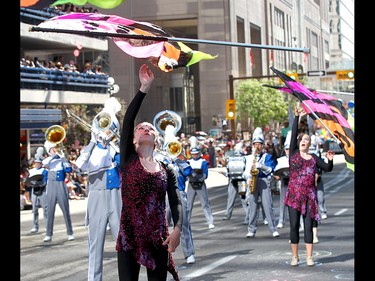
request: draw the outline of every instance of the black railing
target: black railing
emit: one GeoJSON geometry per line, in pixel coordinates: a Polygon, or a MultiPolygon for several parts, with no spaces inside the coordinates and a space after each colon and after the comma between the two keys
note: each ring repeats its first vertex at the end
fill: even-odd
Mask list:
{"type": "Polygon", "coordinates": [[[60,11],[53,8],[47,8],[40,10],[31,9],[22,7],[20,9],[20,18],[21,22],[33,25],[37,25],[42,22],[56,16],[65,14],[66,13],[60,11]]]}
{"type": "Polygon", "coordinates": [[[23,89],[55,90],[62,91],[77,91],[81,92],[108,93],[109,86],[108,83],[108,75],[89,74],[47,69],[34,67],[24,67],[20,66],[20,88],[23,89]]]}

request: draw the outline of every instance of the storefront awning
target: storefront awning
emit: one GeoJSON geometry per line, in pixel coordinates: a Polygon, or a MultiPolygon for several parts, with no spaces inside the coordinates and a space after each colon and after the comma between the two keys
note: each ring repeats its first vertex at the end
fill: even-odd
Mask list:
{"type": "Polygon", "coordinates": [[[62,120],[61,110],[57,109],[20,109],[20,130],[31,129],[42,129],[47,128],[53,125],[60,124],[62,120]]]}

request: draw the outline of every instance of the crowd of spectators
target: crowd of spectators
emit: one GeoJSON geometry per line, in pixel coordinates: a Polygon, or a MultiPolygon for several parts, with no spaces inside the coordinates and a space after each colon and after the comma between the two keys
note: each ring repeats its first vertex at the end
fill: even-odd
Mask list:
{"type": "Polygon", "coordinates": [[[63,56],[55,56],[52,60],[46,61],[48,60],[41,60],[37,57],[31,58],[33,57],[27,56],[20,59],[20,67],[38,68],[61,71],[81,73],[86,73],[92,75],[109,75],[102,71],[102,66],[99,64],[92,65],[90,61],[85,62],[82,67],[78,66],[73,60],[63,63],[63,56]]]}

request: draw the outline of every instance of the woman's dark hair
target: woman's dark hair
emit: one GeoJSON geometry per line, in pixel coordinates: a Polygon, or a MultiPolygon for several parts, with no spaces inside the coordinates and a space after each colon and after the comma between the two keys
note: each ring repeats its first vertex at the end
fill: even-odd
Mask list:
{"type": "MultiPolygon", "coordinates": [[[[300,133],[297,137],[297,146],[298,148],[303,137],[306,133],[300,133]]],[[[310,138],[310,142],[311,144],[311,140],[310,138]]]]}

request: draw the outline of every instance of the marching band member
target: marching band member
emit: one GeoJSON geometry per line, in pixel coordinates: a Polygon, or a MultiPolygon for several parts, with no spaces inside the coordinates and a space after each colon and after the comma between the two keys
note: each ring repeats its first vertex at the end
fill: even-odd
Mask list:
{"type": "Polygon", "coordinates": [[[65,155],[61,154],[58,149],[56,143],[53,143],[46,140],[44,146],[49,156],[42,161],[42,163],[48,171],[48,178],[46,188],[47,219],[46,235],[43,241],[48,242],[52,241],[56,204],[58,204],[62,211],[65,221],[68,237],[68,241],[74,240],[73,229],[71,219],[69,204],[68,188],[65,183],[65,174],[72,172],[72,167],[69,161],[65,157],[65,155]]]}
{"type": "Polygon", "coordinates": [[[29,171],[28,179],[32,179],[35,176],[40,176],[38,180],[32,181],[30,185],[32,188],[31,192],[32,194],[32,203],[33,223],[33,227],[30,231],[30,233],[37,233],[39,230],[39,207],[41,206],[43,210],[43,218],[45,226],[47,225],[47,216],[46,193],[46,187],[48,176],[48,171],[42,166],[44,147],[39,147],[35,155],[34,160],[34,167],[31,169],[29,171]]]}
{"type": "Polygon", "coordinates": [[[242,206],[245,212],[245,218],[244,223],[248,224],[246,216],[247,212],[246,194],[246,190],[243,191],[242,188],[243,183],[247,183],[246,182],[242,175],[245,168],[245,159],[243,155],[240,150],[236,150],[236,157],[229,157],[226,164],[228,181],[227,200],[227,204],[226,211],[222,219],[225,220],[230,220],[232,215],[236,198],[239,196],[241,201],[242,206]]]}
{"type": "Polygon", "coordinates": [[[189,222],[192,214],[193,205],[196,195],[198,195],[209,229],[213,229],[215,227],[213,223],[214,220],[208,197],[208,193],[206,184],[205,180],[208,176],[208,170],[209,164],[206,160],[201,157],[201,151],[196,147],[189,150],[193,158],[188,161],[193,169],[193,173],[189,177],[189,183],[187,189],[188,205],[189,213],[189,222]]]}
{"type": "MultiPolygon", "coordinates": [[[[185,156],[181,152],[176,159],[164,159],[163,161],[172,167],[177,173],[178,188],[180,193],[182,205],[183,217],[185,218],[189,218],[190,214],[188,207],[187,193],[185,192],[187,179],[194,172],[190,165],[185,156]]],[[[191,264],[195,263],[195,248],[192,235],[191,225],[189,219],[184,219],[182,224],[181,243],[182,250],[187,264],[191,264]]],[[[169,206],[168,207],[167,216],[169,221],[171,221],[171,214],[169,206]]]]}
{"type": "Polygon", "coordinates": [[[284,149],[285,155],[277,159],[278,164],[275,168],[274,176],[276,180],[280,180],[279,209],[279,216],[277,228],[283,228],[285,224],[287,215],[287,208],[284,203],[284,199],[289,181],[289,147],[291,135],[291,131],[289,131],[286,137],[284,144],[284,149]],[[280,174],[277,172],[280,171],[280,174]]]}
{"type": "MultiPolygon", "coordinates": [[[[109,113],[111,125],[108,130],[90,133],[92,136],[90,142],[82,151],[76,162],[78,168],[88,173],[88,184],[86,190],[88,196],[86,214],[86,225],[88,225],[88,281],[101,281],[103,278],[103,257],[104,245],[106,237],[107,223],[109,227],[114,241],[116,241],[119,230],[121,206],[120,177],[119,174],[120,154],[109,143],[106,137],[111,134],[111,129],[118,133],[119,129],[119,123],[115,115],[121,109],[121,105],[113,96],[106,101],[102,112],[109,113]]],[[[93,120],[92,128],[98,129],[93,120]]]]}
{"type": "Polygon", "coordinates": [[[249,216],[248,231],[246,237],[255,237],[257,224],[258,204],[257,204],[259,196],[261,197],[261,202],[265,213],[269,228],[273,237],[280,237],[276,227],[272,203],[272,197],[270,185],[270,180],[274,169],[277,163],[271,154],[263,152],[264,138],[261,128],[258,127],[254,130],[252,142],[253,146],[253,154],[244,156],[246,160],[245,171],[244,169],[243,177],[251,184],[255,184],[256,187],[253,194],[248,191],[248,200],[249,204],[248,209],[248,218],[249,216]],[[255,179],[252,179],[251,170],[256,169],[259,171],[255,179]],[[250,182],[253,180],[257,182],[250,182]]]}

